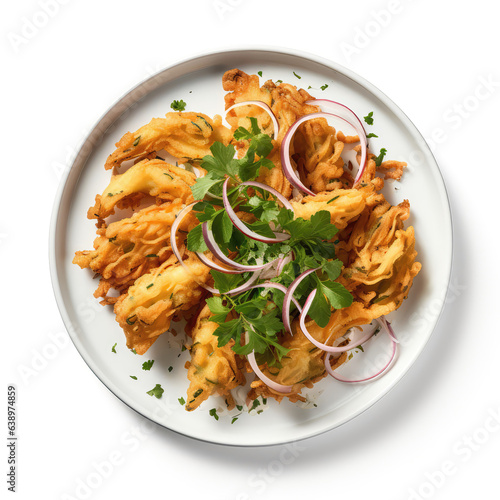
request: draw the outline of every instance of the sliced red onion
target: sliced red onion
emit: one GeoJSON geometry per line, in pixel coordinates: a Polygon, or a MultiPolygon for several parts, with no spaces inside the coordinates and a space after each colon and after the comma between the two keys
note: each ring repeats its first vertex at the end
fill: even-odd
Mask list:
{"type": "MultiPolygon", "coordinates": [[[[170,242],[172,250],[181,265],[191,274],[193,273],[189,268],[184,262],[177,246],[176,237],[179,225],[191,210],[196,203],[197,202],[193,202],[185,207],[178,213],[174,222],[171,228],[170,242]]],[[[199,283],[197,280],[197,283],[208,291],[212,293],[218,294],[220,292],[218,290],[203,283],[199,283]]]]}
{"type": "Polygon", "coordinates": [[[336,373],[332,368],[330,364],[330,359],[331,353],[327,353],[325,357],[325,367],[328,373],[334,378],[339,381],[347,383],[357,383],[364,382],[375,379],[375,378],[380,376],[388,370],[391,366],[396,356],[397,348],[397,340],[395,336],[393,331],[391,332],[388,327],[388,323],[383,316],[376,320],[386,331],[389,335],[391,340],[392,348],[392,352],[389,360],[384,367],[371,376],[360,379],[352,380],[354,379],[348,379],[336,373]]]}
{"type": "Polygon", "coordinates": [[[315,268],[303,272],[292,282],[285,295],[282,311],[282,317],[284,326],[286,331],[291,335],[293,335],[291,327],[290,318],[290,308],[294,293],[297,287],[307,276],[321,268],[315,268]]]}
{"type": "MultiPolygon", "coordinates": [[[[191,275],[192,273],[188,266],[184,262],[177,246],[176,237],[179,225],[197,202],[194,202],[188,205],[178,213],[174,223],[172,224],[170,240],[172,250],[180,263],[191,275]]],[[[243,284],[224,293],[231,295],[243,292],[253,284],[260,276],[260,271],[257,271],[243,284]]],[[[197,283],[211,293],[216,294],[220,294],[219,290],[197,281],[197,283]]],[[[201,254],[204,259],[209,260],[205,255],[198,253],[197,252],[199,259],[201,254]]],[[[207,266],[210,267],[216,265],[216,264],[210,261],[211,266],[207,266]]],[[[230,272],[226,268],[223,272],[230,272]]],[[[237,271],[237,273],[241,274],[241,270],[237,271]]],[[[208,263],[201,261],[206,265],[208,265],[208,263]]]]}
{"type": "Polygon", "coordinates": [[[396,337],[393,329],[390,322],[388,322],[384,315],[377,319],[379,320],[377,321],[382,322],[385,327],[387,332],[391,338],[394,343],[399,343],[399,341],[396,337]]]}
{"type": "Polygon", "coordinates": [[[248,271],[256,271],[264,269],[270,266],[278,260],[278,258],[268,263],[259,265],[245,265],[232,260],[227,257],[221,250],[216,242],[211,229],[209,227],[207,222],[202,222],[202,228],[203,236],[206,244],[209,249],[214,255],[215,257],[225,264],[243,272],[248,271]]]}
{"type": "Polygon", "coordinates": [[[364,335],[358,340],[353,341],[346,345],[340,347],[324,344],[315,339],[307,329],[305,323],[305,319],[318,290],[314,289],[309,295],[304,305],[304,307],[300,315],[300,328],[309,341],[319,348],[326,352],[333,353],[341,353],[352,349],[364,343],[372,337],[375,331],[375,329],[364,335]]]}
{"type": "MultiPolygon", "coordinates": [[[[269,244],[282,242],[290,238],[290,234],[274,232],[275,238],[271,238],[263,236],[251,230],[240,220],[230,204],[227,194],[227,186],[230,179],[228,177],[223,185],[223,201],[224,207],[230,219],[235,227],[246,236],[252,239],[269,244]]],[[[282,195],[272,188],[261,183],[249,181],[241,183],[240,186],[248,185],[260,188],[265,190],[276,196],[283,204],[287,208],[293,210],[292,205],[282,195]]]]}
{"type": "Polygon", "coordinates": [[[288,255],[283,258],[281,258],[276,269],[276,277],[280,276],[281,273],[286,265],[291,262],[293,258],[292,253],[294,252],[290,252],[288,255]]]}
{"type": "Polygon", "coordinates": [[[353,183],[356,184],[362,176],[366,166],[367,144],[366,132],[360,118],[348,107],[341,103],[340,103],[326,99],[318,99],[316,100],[307,101],[306,104],[318,106],[323,106],[332,110],[340,117],[349,123],[356,131],[359,138],[362,149],[361,154],[360,168],[359,168],[353,183]]]}
{"type": "MultiPolygon", "coordinates": [[[[344,118],[335,114],[320,112],[303,116],[294,123],[287,132],[283,140],[281,148],[281,160],[283,171],[289,182],[294,186],[312,196],[316,195],[303,184],[294,170],[290,158],[290,148],[291,142],[296,131],[301,124],[307,121],[320,118],[336,118],[346,123],[357,131],[359,130],[359,125],[357,126],[344,118]]],[[[362,146],[360,167],[356,176],[355,183],[358,181],[364,171],[366,160],[367,149],[366,144],[366,136],[363,128],[363,133],[360,133],[360,141],[362,146]]]]}
{"type": "Polygon", "coordinates": [[[263,102],[259,101],[245,101],[243,102],[235,103],[225,111],[226,115],[232,110],[239,107],[246,105],[254,105],[263,109],[268,113],[272,121],[274,129],[274,138],[277,139],[279,132],[279,126],[278,121],[276,117],[269,106],[263,102]]]}
{"type": "MultiPolygon", "coordinates": [[[[279,384],[268,377],[261,371],[256,361],[255,354],[254,350],[246,356],[253,370],[259,379],[263,381],[267,386],[277,392],[284,393],[290,393],[292,389],[292,386],[279,384]]],[[[248,343],[248,334],[245,334],[247,343],[248,343]]]]}
{"type": "Polygon", "coordinates": [[[219,265],[214,262],[201,252],[196,252],[196,254],[200,261],[208,267],[217,271],[222,272],[228,274],[242,274],[243,271],[235,269],[228,269],[223,267],[219,265]]]}
{"type": "MultiPolygon", "coordinates": [[[[251,289],[264,288],[274,288],[279,290],[286,294],[288,290],[284,285],[278,283],[270,282],[266,282],[248,287],[246,291],[251,289]]],[[[292,299],[291,299],[299,311],[299,313],[302,309],[302,308],[300,304],[296,299],[292,297],[292,299]]]]}

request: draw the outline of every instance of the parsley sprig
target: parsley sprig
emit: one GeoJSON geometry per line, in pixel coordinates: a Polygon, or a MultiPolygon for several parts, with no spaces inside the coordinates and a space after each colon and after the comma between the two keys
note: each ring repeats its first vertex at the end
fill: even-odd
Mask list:
{"type": "MultiPolygon", "coordinates": [[[[234,134],[235,141],[249,141],[244,158],[235,159],[235,148],[231,143],[227,146],[217,142],[210,148],[212,154],[204,157],[200,166],[208,171],[206,176],[199,178],[191,188],[195,199],[201,200],[193,207],[199,222],[208,222],[217,243],[223,252],[238,262],[247,265],[262,264],[291,253],[294,257],[293,261],[285,265],[280,275],[272,280],[287,287],[305,270],[319,268],[301,282],[294,295],[299,302],[304,303],[308,295],[315,289],[319,289],[309,311],[309,316],[321,327],[326,327],[333,309],[347,308],[352,302],[352,296],[344,286],[336,281],[342,271],[342,262],[336,258],[333,239],[339,230],[330,222],[329,211],[319,211],[308,220],[295,217],[292,211],[282,207],[264,189],[254,188],[250,193],[241,183],[258,177],[261,168],[274,168],[274,164],[267,157],[274,147],[270,136],[261,132],[255,118],[250,118],[250,129],[239,127],[234,134]],[[228,176],[230,178],[229,201],[234,209],[248,214],[248,227],[264,236],[273,237],[271,226],[289,234],[289,239],[279,243],[267,244],[248,238],[234,227],[220,200],[222,184],[228,176]]],[[[267,362],[268,366],[280,366],[280,360],[290,351],[281,345],[284,329],[282,314],[284,293],[276,289],[261,288],[249,290],[234,297],[225,293],[249,280],[250,273],[228,274],[211,270],[215,287],[222,293],[206,300],[212,314],[211,320],[219,325],[215,332],[220,347],[233,340],[234,344],[232,348],[237,354],[246,355],[255,350],[259,364],[267,362]]],[[[188,233],[188,246],[189,251],[207,251],[200,224],[188,233]]],[[[298,314],[296,310],[292,309],[292,314],[298,314]]],[[[257,285],[265,280],[259,279],[257,285]]]]}

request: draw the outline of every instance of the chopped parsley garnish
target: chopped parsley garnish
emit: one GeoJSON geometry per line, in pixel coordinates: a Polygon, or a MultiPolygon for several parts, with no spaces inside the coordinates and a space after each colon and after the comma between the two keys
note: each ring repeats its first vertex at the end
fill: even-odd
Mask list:
{"type": "Polygon", "coordinates": [[[181,405],[185,405],[185,401],[183,397],[179,398],[178,399],[178,400],[181,405]]]}
{"type": "Polygon", "coordinates": [[[130,350],[132,351],[131,352],[135,355],[137,355],[136,349],[134,348],[130,350]]]}
{"type": "Polygon", "coordinates": [[[168,371],[169,373],[172,372],[173,368],[173,366],[169,366],[168,371]]]}
{"type": "Polygon", "coordinates": [[[140,135],[134,140],[133,145],[134,147],[138,145],[140,141],[141,137],[140,135]]]}
{"type": "Polygon", "coordinates": [[[261,78],[263,73],[262,72],[262,71],[258,71],[258,74],[261,78]]]}
{"type": "Polygon", "coordinates": [[[219,420],[219,416],[218,416],[216,408],[212,408],[209,412],[210,415],[214,417],[217,421],[219,420]]]}
{"type": "Polygon", "coordinates": [[[281,80],[277,80],[276,83],[279,84],[283,83],[283,81],[281,80]]]}
{"type": "Polygon", "coordinates": [[[151,396],[155,396],[158,400],[159,399],[161,398],[164,391],[160,384],[156,384],[156,386],[152,389],[149,391],[147,391],[147,394],[151,396]]]}
{"type": "Polygon", "coordinates": [[[152,283],[148,285],[147,284],[146,289],[152,288],[151,287],[155,284],[152,283]]]}
{"type": "Polygon", "coordinates": [[[240,411],[242,411],[243,410],[243,406],[239,405],[236,405],[236,408],[240,411]]]}
{"type": "Polygon", "coordinates": [[[367,116],[364,117],[364,121],[369,125],[373,125],[374,122],[373,117],[373,111],[370,111],[367,116]]]}
{"type": "Polygon", "coordinates": [[[117,352],[115,348],[116,348],[117,344],[116,342],[112,347],[111,350],[114,354],[115,353],[117,352]]]}
{"type": "Polygon", "coordinates": [[[382,148],[378,157],[374,158],[374,159],[376,166],[380,166],[387,152],[388,151],[384,148],[382,148]]]}
{"type": "Polygon", "coordinates": [[[327,87],[328,89],[328,84],[325,84],[320,87],[320,88],[322,91],[326,90],[327,87]]]}
{"type": "Polygon", "coordinates": [[[130,376],[131,379],[137,380],[137,377],[135,376],[130,376]]]}
{"type": "Polygon", "coordinates": [[[302,77],[298,75],[298,74],[293,71],[294,76],[298,78],[299,79],[303,78],[302,77]]]}
{"type": "MultiPolygon", "coordinates": [[[[333,309],[348,307],[352,302],[352,296],[343,285],[336,281],[340,275],[343,263],[335,257],[335,245],[331,242],[339,230],[331,222],[329,211],[320,211],[312,215],[309,219],[295,218],[293,212],[281,206],[263,190],[254,187],[251,194],[239,186],[240,182],[257,179],[261,168],[274,169],[274,165],[267,157],[274,148],[269,135],[262,133],[255,118],[250,118],[250,129],[239,127],[234,134],[234,139],[250,141],[245,157],[235,160],[235,147],[230,143],[227,147],[217,141],[209,148],[212,154],[204,157],[200,166],[208,172],[204,177],[199,178],[191,188],[194,198],[200,201],[193,208],[199,221],[206,222],[211,229],[216,242],[225,253],[237,252],[237,261],[247,265],[270,262],[281,255],[294,254],[294,261],[285,265],[280,275],[271,280],[287,287],[306,269],[319,269],[302,281],[295,294],[295,298],[302,304],[313,290],[318,289],[308,314],[320,327],[325,327],[329,320],[333,309]],[[252,230],[264,236],[273,237],[270,223],[291,237],[280,243],[267,244],[248,238],[235,229],[225,209],[211,197],[204,200],[206,194],[220,197],[222,185],[229,176],[228,198],[233,207],[252,216],[255,221],[248,224],[252,230]]],[[[255,350],[261,363],[267,363],[269,367],[276,365],[289,350],[280,345],[279,336],[284,330],[282,319],[283,292],[273,289],[252,289],[233,297],[225,293],[249,280],[249,273],[229,274],[211,270],[215,288],[219,289],[222,295],[209,297],[206,302],[212,313],[211,320],[219,325],[214,333],[220,348],[234,339],[233,351],[240,355],[246,355],[255,350]]],[[[188,251],[207,251],[200,224],[189,232],[187,240],[188,251]]],[[[298,311],[293,310],[292,314],[296,316],[298,311]]]]}
{"type": "Polygon", "coordinates": [[[231,424],[234,424],[238,419],[238,417],[233,417],[231,421],[231,424]]]}
{"type": "Polygon", "coordinates": [[[370,133],[365,137],[370,138],[378,138],[378,135],[377,135],[373,133],[370,133]]]}
{"type": "Polygon", "coordinates": [[[186,104],[182,99],[180,100],[173,100],[170,106],[174,111],[184,111],[186,106],[186,104]]]}
{"type": "Polygon", "coordinates": [[[147,360],[149,361],[145,361],[142,365],[142,369],[146,371],[152,370],[151,369],[154,363],[154,360],[147,360]]]}

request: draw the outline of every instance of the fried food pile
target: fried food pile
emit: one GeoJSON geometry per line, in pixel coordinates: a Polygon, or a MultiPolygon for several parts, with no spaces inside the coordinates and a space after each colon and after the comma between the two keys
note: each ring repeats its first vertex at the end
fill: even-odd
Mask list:
{"type": "MultiPolygon", "coordinates": [[[[233,139],[233,133],[240,127],[248,129],[254,117],[263,133],[273,134],[273,124],[269,114],[258,106],[244,105],[231,110],[227,115],[228,129],[217,114],[213,119],[201,113],[185,112],[166,113],[165,118],[156,118],[133,133],[127,132],[116,144],[116,150],[106,159],[105,168],[113,170],[110,182],[88,210],[87,218],[96,220],[97,232],[93,250],[77,251],[72,261],[83,269],[88,268],[100,278],[94,295],[103,305],[113,307],[117,322],[124,331],[128,348],[143,355],[161,334],[168,334],[172,321],[187,320],[186,333],[191,339],[186,410],[192,411],[213,394],[223,396],[230,410],[235,404],[231,391],[245,382],[252,369],[247,359],[231,350],[234,340],[220,348],[214,332],[219,325],[211,321],[211,313],[204,301],[211,295],[202,285],[214,286],[210,269],[187,249],[187,234],[200,223],[193,213],[182,219],[175,238],[183,261],[182,266],[171,249],[172,226],[181,210],[194,201],[191,187],[196,183],[196,175],[182,166],[171,165],[161,157],[164,151],[187,164],[210,154],[210,147],[216,142],[234,145],[239,157],[243,157],[248,147],[248,141],[233,139]]],[[[308,329],[319,342],[331,345],[344,339],[353,328],[369,324],[375,319],[398,309],[406,298],[421,267],[416,258],[414,229],[403,225],[411,214],[408,200],[392,207],[382,193],[385,179],[401,179],[406,163],[390,160],[381,162],[368,151],[366,168],[360,180],[354,185],[353,168],[341,157],[345,149],[353,147],[360,162],[359,136],[347,136],[322,118],[307,121],[298,128],[291,145],[291,154],[301,182],[317,196],[304,196],[294,190],[283,171],[280,154],[282,141],[290,127],[301,117],[321,110],[307,102],[315,99],[305,90],[283,82],[277,84],[270,80],[261,85],[257,75],[249,75],[238,69],[225,72],[222,81],[226,109],[239,102],[260,101],[269,106],[279,123],[279,133],[272,139],[273,149],[268,157],[276,167],[260,169],[258,180],[276,190],[290,201],[297,218],[309,219],[319,211],[328,211],[331,221],[339,230],[336,236],[336,256],[344,263],[339,281],[355,298],[350,306],[332,311],[327,327],[321,328],[312,320],[307,323],[308,329]]],[[[293,335],[281,332],[280,344],[291,350],[278,367],[265,364],[260,366],[265,375],[280,384],[293,386],[291,392],[285,394],[272,389],[259,378],[251,376],[250,401],[258,397],[304,401],[302,391],[326,376],[325,353],[307,339],[295,318],[292,324],[293,335]]],[[[344,353],[331,359],[333,369],[347,361],[344,353]]]]}

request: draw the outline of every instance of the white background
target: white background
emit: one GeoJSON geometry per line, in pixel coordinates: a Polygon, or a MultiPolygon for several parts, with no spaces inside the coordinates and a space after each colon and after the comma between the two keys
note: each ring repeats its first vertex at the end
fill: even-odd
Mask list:
{"type": "MultiPolygon", "coordinates": [[[[43,15],[42,1],[25,0],[4,5],[1,20],[3,162],[0,231],[3,358],[1,392],[6,400],[6,385],[13,382],[18,388],[18,499],[120,498],[201,497],[208,499],[256,499],[313,497],[323,493],[340,498],[395,499],[497,497],[500,450],[499,338],[492,320],[498,308],[497,285],[499,274],[496,247],[498,227],[496,220],[500,86],[497,18],[493,2],[359,0],[355,2],[240,0],[174,2],[115,0],[57,0],[47,1],[49,15],[43,15]],[[370,410],[340,428],[297,444],[286,452],[283,446],[254,449],[232,448],[201,443],[152,426],[114,397],[92,373],[67,338],[52,294],[47,258],[49,220],[61,169],[69,165],[76,146],[105,109],[131,87],[152,73],[183,58],[209,50],[247,44],[283,47],[305,50],[343,64],[371,81],[397,103],[429,140],[445,179],[451,200],[454,223],[454,270],[447,305],[429,345],[402,382],[370,410]],[[113,459],[115,466],[97,473],[100,463],[113,459]],[[20,373],[24,366],[35,370],[29,377],[20,373]]],[[[7,448],[2,448],[2,488],[6,492],[7,448]]],[[[1,435],[6,435],[5,409],[1,413],[1,435]]]]}

